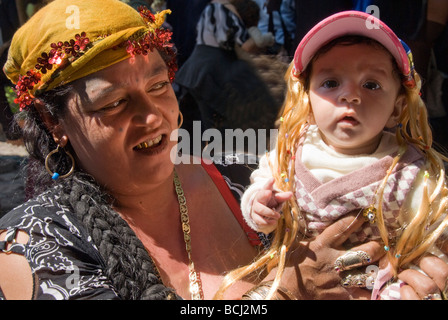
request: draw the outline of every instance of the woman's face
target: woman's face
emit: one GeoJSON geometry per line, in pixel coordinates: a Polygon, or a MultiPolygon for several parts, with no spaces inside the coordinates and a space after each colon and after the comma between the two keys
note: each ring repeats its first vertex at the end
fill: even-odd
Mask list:
{"type": "Polygon", "coordinates": [[[391,55],[387,51],[365,44],[355,44],[353,45],[337,45],[314,61],[310,81],[310,99],[313,115],[325,142],[337,151],[346,154],[357,154],[374,152],[380,140],[382,132],[385,127],[392,127],[396,125],[405,102],[405,96],[399,94],[400,84],[398,77],[394,72],[391,55]]]}
{"type": "Polygon", "coordinates": [[[168,77],[168,68],[156,50],[145,56],[138,56],[121,62],[80,80],[74,82],[74,91],[68,102],[68,110],[61,123],[65,134],[76,154],[78,166],[90,174],[113,195],[142,191],[144,185],[160,182],[171,174],[173,167],[170,157],[170,152],[177,142],[169,140],[171,132],[176,129],[179,112],[177,100],[168,77]]]}

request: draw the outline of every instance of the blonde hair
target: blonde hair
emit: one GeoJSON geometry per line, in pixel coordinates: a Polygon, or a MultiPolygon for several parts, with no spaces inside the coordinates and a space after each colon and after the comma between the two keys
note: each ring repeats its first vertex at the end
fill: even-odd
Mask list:
{"type": "MultiPolygon", "coordinates": [[[[405,95],[407,104],[402,112],[399,124],[396,131],[396,138],[401,150],[395,158],[385,177],[380,183],[377,193],[376,213],[377,219],[376,224],[380,232],[381,239],[387,249],[387,257],[396,275],[398,270],[423,255],[440,237],[448,225],[448,218],[446,214],[448,203],[445,169],[443,164],[448,158],[435,150],[432,146],[432,135],[428,122],[426,107],[420,95],[421,80],[418,74],[414,72],[416,86],[412,88],[402,85],[402,91],[405,95]],[[382,206],[383,193],[389,176],[405,151],[408,145],[413,145],[424,155],[426,172],[423,181],[424,185],[421,204],[414,216],[408,223],[395,243],[390,243],[389,233],[383,217],[382,206]],[[430,179],[435,187],[432,193],[428,187],[430,179]]],[[[293,61],[285,75],[287,90],[279,122],[279,130],[277,142],[276,155],[278,167],[272,170],[278,188],[284,191],[294,191],[294,173],[296,149],[302,136],[306,133],[311,109],[308,94],[308,78],[309,70],[298,77],[293,75],[293,61]]],[[[222,298],[222,293],[235,282],[254,272],[270,271],[277,266],[275,278],[270,291],[265,299],[271,299],[278,289],[285,266],[286,253],[298,236],[306,233],[306,223],[297,204],[295,197],[283,205],[283,214],[275,231],[273,240],[269,249],[261,254],[252,264],[240,268],[229,273],[225,278],[215,298],[222,298]]]]}

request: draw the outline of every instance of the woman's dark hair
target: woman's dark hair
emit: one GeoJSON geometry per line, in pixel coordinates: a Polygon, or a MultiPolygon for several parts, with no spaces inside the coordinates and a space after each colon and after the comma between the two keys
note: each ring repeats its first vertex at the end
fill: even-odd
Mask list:
{"type": "Polygon", "coordinates": [[[128,224],[111,206],[112,198],[101,189],[89,175],[78,171],[68,178],[62,180],[59,185],[62,188],[53,188],[53,194],[59,203],[68,208],[88,231],[104,262],[106,275],[121,298],[127,300],[168,300],[179,299],[174,290],[169,288],[164,285],[155,264],[142,243],[128,224]]]}
{"type": "MultiPolygon", "coordinates": [[[[43,121],[36,107],[32,106],[26,110],[22,132],[23,139],[26,148],[30,156],[26,173],[33,188],[27,188],[27,199],[42,192],[54,183],[51,178],[51,175],[45,170],[45,159],[49,153],[57,148],[52,136],[43,121]]],[[[45,106],[45,112],[48,112],[53,118],[57,119],[63,116],[69,95],[73,88],[71,84],[59,87],[50,91],[45,92],[38,96],[39,102],[45,106]]],[[[73,164],[69,157],[65,156],[63,151],[54,154],[51,158],[51,168],[58,172],[64,173],[68,172],[73,164]]],[[[20,114],[16,117],[23,117],[20,114]]]]}

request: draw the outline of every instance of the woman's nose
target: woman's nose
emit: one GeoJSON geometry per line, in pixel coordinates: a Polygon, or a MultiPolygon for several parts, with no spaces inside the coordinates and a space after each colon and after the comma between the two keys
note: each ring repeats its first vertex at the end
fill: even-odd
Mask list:
{"type": "Polygon", "coordinates": [[[163,118],[162,114],[154,102],[145,94],[140,94],[136,96],[133,102],[134,103],[133,110],[134,110],[133,121],[135,125],[149,126],[153,128],[156,128],[162,124],[163,118]]]}

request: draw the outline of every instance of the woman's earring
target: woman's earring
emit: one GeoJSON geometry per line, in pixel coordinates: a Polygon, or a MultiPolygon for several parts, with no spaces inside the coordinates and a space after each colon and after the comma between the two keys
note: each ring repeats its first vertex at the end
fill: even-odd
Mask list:
{"type": "Polygon", "coordinates": [[[75,165],[75,162],[73,157],[69,152],[64,150],[64,153],[69,156],[69,157],[71,161],[71,167],[69,171],[65,174],[61,176],[60,174],[56,172],[52,172],[49,168],[49,160],[53,154],[60,152],[60,146],[58,146],[55,150],[51,151],[46,157],[45,160],[45,167],[47,171],[52,177],[53,180],[57,180],[59,178],[65,178],[69,176],[73,173],[75,165]]]}
{"type": "Polygon", "coordinates": [[[183,115],[179,109],[180,123],[178,125],[178,129],[181,128],[181,127],[183,123],[183,115]]]}

